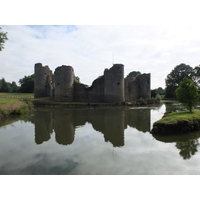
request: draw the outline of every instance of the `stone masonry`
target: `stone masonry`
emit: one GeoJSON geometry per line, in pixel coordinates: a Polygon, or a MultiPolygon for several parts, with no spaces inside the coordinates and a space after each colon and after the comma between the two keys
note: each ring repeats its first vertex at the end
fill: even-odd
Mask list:
{"type": "Polygon", "coordinates": [[[75,79],[74,69],[70,66],[63,65],[56,68],[54,74],[51,71],[48,66],[44,66],[40,63],[35,64],[35,69],[34,94],[35,98],[51,96],[54,97],[55,101],[62,102],[99,102],[116,103],[120,103],[126,101],[134,101],[140,99],[140,98],[147,99],[151,98],[150,81],[150,74],[143,74],[139,75],[135,78],[124,78],[124,64],[115,64],[109,69],[105,69],[103,75],[94,80],[90,87],[82,83],[78,83],[75,79]]]}

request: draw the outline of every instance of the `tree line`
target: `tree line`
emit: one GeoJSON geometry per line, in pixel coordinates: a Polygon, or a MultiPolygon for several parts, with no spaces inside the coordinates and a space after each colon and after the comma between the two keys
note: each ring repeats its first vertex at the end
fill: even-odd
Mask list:
{"type": "Polygon", "coordinates": [[[182,82],[184,78],[186,78],[190,80],[195,83],[195,84],[199,91],[200,91],[200,66],[192,67],[189,65],[187,65],[183,63],[182,64],[175,66],[173,70],[168,74],[165,80],[166,85],[165,92],[165,97],[168,98],[176,98],[176,92],[175,94],[176,89],[180,86],[181,80],[182,82]]]}
{"type": "Polygon", "coordinates": [[[6,81],[5,78],[0,79],[0,92],[4,92],[19,93],[33,93],[34,91],[34,73],[33,75],[25,76],[19,80],[19,82],[20,86],[17,85],[16,82],[13,81],[12,83],[6,81]]]}

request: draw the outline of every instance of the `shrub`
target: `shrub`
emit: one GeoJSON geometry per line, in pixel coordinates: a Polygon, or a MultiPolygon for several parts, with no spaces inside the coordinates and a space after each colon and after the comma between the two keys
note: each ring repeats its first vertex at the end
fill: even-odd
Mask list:
{"type": "Polygon", "coordinates": [[[147,102],[142,98],[141,98],[135,102],[137,103],[135,104],[140,105],[147,105],[147,102]]]}

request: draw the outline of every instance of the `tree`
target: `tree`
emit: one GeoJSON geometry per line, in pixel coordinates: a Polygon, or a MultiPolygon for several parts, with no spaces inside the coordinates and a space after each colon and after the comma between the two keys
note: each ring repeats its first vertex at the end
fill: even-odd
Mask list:
{"type": "Polygon", "coordinates": [[[6,81],[3,77],[0,81],[0,87],[1,85],[0,90],[0,92],[11,92],[11,88],[9,83],[7,82],[6,81]]]}
{"type": "Polygon", "coordinates": [[[165,94],[165,91],[162,87],[158,87],[160,88],[157,88],[156,92],[158,93],[156,94],[163,95],[165,94]]]}
{"type": "Polygon", "coordinates": [[[13,81],[10,86],[11,86],[11,89],[13,93],[17,93],[19,91],[19,87],[17,86],[16,82],[13,81]]]}
{"type": "Polygon", "coordinates": [[[0,50],[1,52],[4,47],[4,44],[6,40],[8,40],[7,36],[7,32],[3,32],[1,26],[0,29],[0,50]]]}
{"type": "Polygon", "coordinates": [[[184,77],[188,77],[186,78],[193,80],[191,81],[195,81],[195,74],[193,68],[191,66],[181,63],[183,64],[178,65],[168,74],[166,79],[165,80],[166,84],[165,93],[166,91],[165,97],[168,98],[175,98],[176,94],[175,95],[175,91],[179,86],[180,82],[182,81],[184,77]]]}
{"type": "Polygon", "coordinates": [[[34,91],[34,74],[30,76],[23,76],[25,77],[21,79],[20,78],[19,83],[21,87],[19,91],[23,93],[33,93],[34,91]]]}
{"type": "Polygon", "coordinates": [[[180,83],[180,86],[175,90],[176,96],[179,101],[180,102],[187,108],[192,112],[192,107],[196,106],[198,102],[199,98],[198,88],[197,87],[195,83],[191,80],[185,77],[180,83]]]}
{"type": "Polygon", "coordinates": [[[141,74],[141,72],[139,71],[134,71],[130,72],[127,76],[128,77],[136,78],[137,76],[141,74]]]}
{"type": "Polygon", "coordinates": [[[159,95],[165,95],[165,90],[161,87],[159,87],[159,88],[151,90],[151,97],[154,98],[159,95]]]}

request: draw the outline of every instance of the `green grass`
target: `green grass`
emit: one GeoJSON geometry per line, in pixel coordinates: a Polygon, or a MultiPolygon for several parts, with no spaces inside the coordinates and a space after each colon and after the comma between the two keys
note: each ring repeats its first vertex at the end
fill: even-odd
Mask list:
{"type": "Polygon", "coordinates": [[[200,120],[200,110],[194,110],[193,112],[185,111],[174,112],[166,114],[166,116],[154,123],[174,124],[175,124],[179,121],[190,121],[194,119],[194,118],[198,120],[200,120]]]}
{"type": "Polygon", "coordinates": [[[34,94],[32,93],[0,93],[0,99],[1,97],[6,98],[34,98],[34,94]]]}
{"type": "Polygon", "coordinates": [[[4,98],[0,98],[0,119],[2,119],[9,116],[13,115],[17,115],[24,114],[31,111],[33,108],[32,104],[30,100],[22,100],[16,99],[4,98]]]}
{"type": "Polygon", "coordinates": [[[163,118],[157,121],[153,124],[153,128],[151,131],[151,133],[156,134],[165,134],[169,135],[187,133],[197,131],[199,131],[200,129],[200,110],[194,110],[193,112],[185,111],[174,112],[166,114],[165,115],[163,118]]]}

